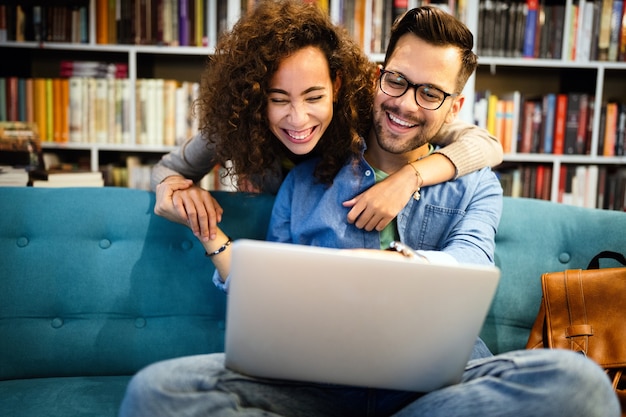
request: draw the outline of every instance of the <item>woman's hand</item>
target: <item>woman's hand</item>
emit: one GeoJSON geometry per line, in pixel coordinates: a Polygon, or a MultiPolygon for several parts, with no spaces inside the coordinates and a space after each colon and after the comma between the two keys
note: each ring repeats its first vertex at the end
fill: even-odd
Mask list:
{"type": "Polygon", "coordinates": [[[154,213],[176,223],[187,225],[202,242],[215,239],[217,232],[217,225],[222,219],[223,210],[219,204],[209,192],[196,185],[192,181],[181,176],[170,176],[156,186],[156,200],[154,213]]]}

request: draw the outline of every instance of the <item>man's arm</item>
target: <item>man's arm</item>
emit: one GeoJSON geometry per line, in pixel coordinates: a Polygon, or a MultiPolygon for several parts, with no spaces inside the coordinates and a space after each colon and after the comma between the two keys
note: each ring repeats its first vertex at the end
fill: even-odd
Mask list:
{"type": "Polygon", "coordinates": [[[442,147],[429,156],[404,167],[394,173],[387,178],[356,197],[343,203],[345,207],[352,207],[347,216],[348,223],[354,223],[356,227],[370,231],[374,229],[380,231],[395,217],[419,188],[448,181],[485,167],[492,167],[501,163],[503,156],[502,146],[499,141],[486,130],[459,120],[445,124],[431,143],[442,147]]]}

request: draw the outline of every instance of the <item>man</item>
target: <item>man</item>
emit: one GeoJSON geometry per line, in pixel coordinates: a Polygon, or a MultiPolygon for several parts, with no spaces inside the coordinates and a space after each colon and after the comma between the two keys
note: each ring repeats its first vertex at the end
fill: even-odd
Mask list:
{"type": "MultiPolygon", "coordinates": [[[[382,232],[366,232],[346,223],[345,214],[336,208],[335,199],[370,186],[376,175],[383,177],[431,152],[429,140],[443,125],[453,120],[463,104],[462,87],[476,66],[472,35],[462,23],[438,9],[425,6],[409,11],[394,25],[374,104],[374,124],[366,140],[364,154],[344,166],[331,185],[319,183],[312,174],[316,162],[305,162],[291,171],[278,194],[269,233],[270,239],[315,245],[348,248],[365,247],[378,250],[396,238],[417,251],[415,256],[434,262],[493,263],[494,239],[501,212],[501,187],[493,174],[487,168],[453,181],[423,190],[417,189],[414,197],[398,215],[396,222],[382,232]]],[[[614,417],[620,416],[619,405],[608,380],[598,365],[571,351],[529,350],[493,356],[479,339],[460,383],[428,393],[406,392],[254,378],[239,374],[223,367],[223,355],[205,355],[168,361],[148,367],[134,378],[122,408],[122,415],[301,416],[543,416],[570,415],[614,417]]],[[[220,256],[227,251],[209,245],[208,251],[220,256]]]]}

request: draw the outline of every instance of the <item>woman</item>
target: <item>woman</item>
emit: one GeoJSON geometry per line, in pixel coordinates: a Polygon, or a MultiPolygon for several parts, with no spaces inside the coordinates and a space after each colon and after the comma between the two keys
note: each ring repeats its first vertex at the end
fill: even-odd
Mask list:
{"type": "MultiPolygon", "coordinates": [[[[194,184],[217,164],[231,161],[241,190],[275,193],[290,167],[311,156],[328,156],[315,172],[320,181],[331,179],[347,158],[358,150],[359,137],[370,127],[371,106],[376,86],[376,69],[345,30],[334,25],[326,15],[313,5],[298,1],[263,1],[235,24],[232,30],[222,35],[204,73],[198,105],[201,133],[192,138],[179,149],[163,157],[153,170],[152,185],[157,193],[156,213],[173,221],[189,225],[196,236],[205,241],[215,239],[222,210],[209,193],[194,184]],[[308,46],[315,46],[323,53],[327,61],[329,80],[333,85],[332,100],[324,102],[333,116],[328,124],[317,124],[309,120],[298,122],[300,127],[313,129],[306,136],[307,146],[297,145],[297,139],[290,143],[280,130],[273,130],[268,120],[268,107],[271,103],[270,83],[284,59],[308,46]]],[[[408,166],[344,204],[352,209],[348,212],[347,221],[367,230],[382,230],[397,214],[417,189],[452,179],[485,166],[495,166],[502,161],[502,149],[498,141],[483,130],[460,121],[447,126],[432,143],[443,147],[432,155],[414,164],[420,175],[408,166]]],[[[307,68],[307,62],[301,62],[299,72],[307,68]]],[[[284,106],[294,106],[295,101],[288,99],[284,106]]],[[[303,106],[299,111],[302,117],[307,117],[303,106]]]]}

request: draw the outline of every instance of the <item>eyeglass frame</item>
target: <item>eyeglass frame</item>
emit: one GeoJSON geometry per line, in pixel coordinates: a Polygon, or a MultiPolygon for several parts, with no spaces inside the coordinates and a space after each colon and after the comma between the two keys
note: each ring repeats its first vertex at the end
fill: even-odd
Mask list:
{"type": "Polygon", "coordinates": [[[380,73],[379,78],[379,87],[382,92],[387,95],[391,97],[397,98],[403,96],[412,87],[414,91],[414,99],[417,105],[425,110],[435,111],[439,109],[444,104],[445,100],[449,97],[457,97],[460,93],[448,93],[438,88],[426,83],[413,83],[408,80],[405,76],[397,72],[393,71],[387,70],[381,67],[379,69],[380,73]],[[431,109],[427,108],[420,104],[417,98],[417,93],[419,87],[427,87],[441,92],[444,96],[439,105],[435,108],[431,109]],[[392,74],[402,79],[407,83],[404,91],[400,94],[395,96],[385,91],[382,86],[383,76],[386,74],[392,74]]]}

